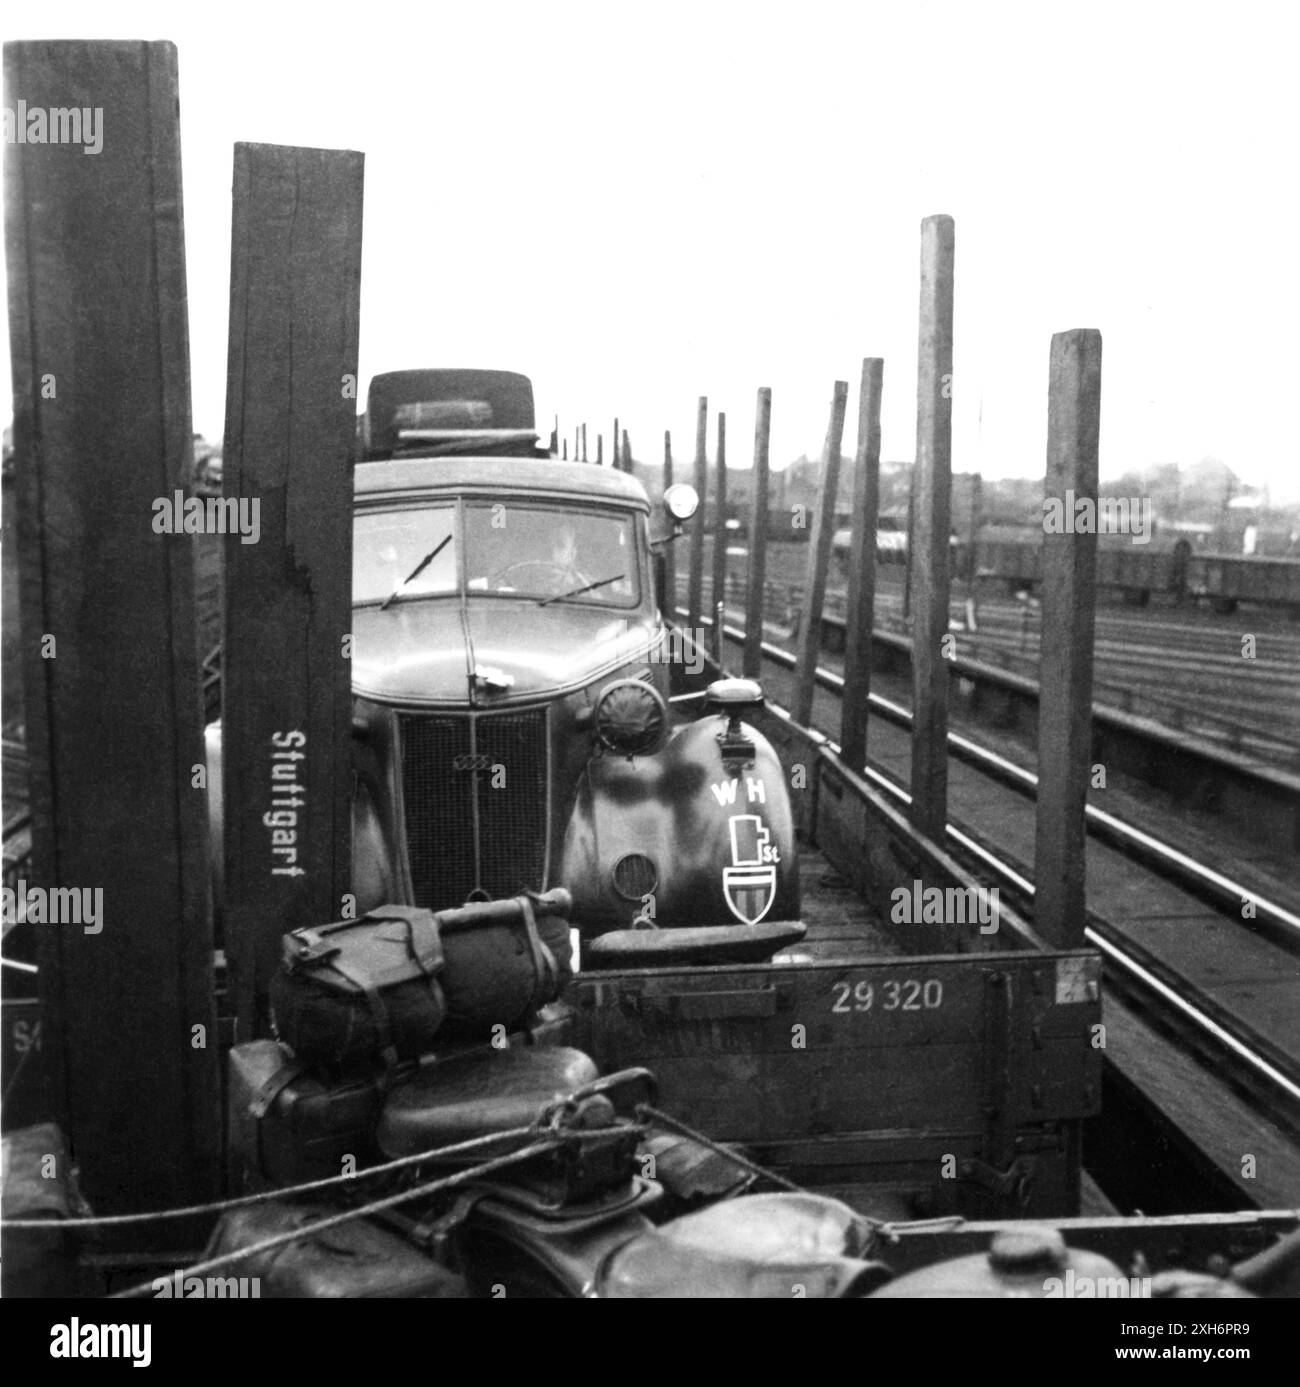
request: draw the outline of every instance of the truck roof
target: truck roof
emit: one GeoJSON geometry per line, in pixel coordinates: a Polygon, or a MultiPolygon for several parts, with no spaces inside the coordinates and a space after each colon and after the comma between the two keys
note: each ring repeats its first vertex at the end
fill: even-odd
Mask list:
{"type": "Polygon", "coordinates": [[[643,485],[631,475],[615,469],[589,464],[523,458],[458,456],[445,457],[409,458],[357,463],[354,475],[354,494],[358,500],[432,492],[462,492],[524,494],[541,497],[617,502],[649,511],[649,501],[643,485]]]}

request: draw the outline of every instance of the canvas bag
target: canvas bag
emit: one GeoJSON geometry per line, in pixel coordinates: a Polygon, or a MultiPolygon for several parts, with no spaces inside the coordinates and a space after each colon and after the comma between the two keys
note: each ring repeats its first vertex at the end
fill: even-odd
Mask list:
{"type": "Polygon", "coordinates": [[[271,1005],[278,1034],[302,1063],[352,1070],[380,1058],[389,1066],[428,1053],[447,1013],[438,977],[445,963],[439,927],[432,911],[414,907],[386,904],[355,920],[296,930],[283,936],[283,965],[271,982],[271,1005]]]}

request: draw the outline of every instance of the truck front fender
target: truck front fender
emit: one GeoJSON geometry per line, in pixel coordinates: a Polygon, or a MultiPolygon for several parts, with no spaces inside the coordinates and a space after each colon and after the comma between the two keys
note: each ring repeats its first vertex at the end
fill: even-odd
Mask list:
{"type": "Polygon", "coordinates": [[[799,918],[798,860],[791,807],[782,764],[768,741],[752,727],[741,724],[752,749],[743,760],[730,754],[724,759],[721,738],[729,718],[709,715],[676,731],[659,754],[629,760],[607,753],[593,757],[582,777],[565,838],[560,882],[574,895],[573,921],[586,936],[629,927],[636,916],[648,916],[658,928],[750,924],[799,918]]]}

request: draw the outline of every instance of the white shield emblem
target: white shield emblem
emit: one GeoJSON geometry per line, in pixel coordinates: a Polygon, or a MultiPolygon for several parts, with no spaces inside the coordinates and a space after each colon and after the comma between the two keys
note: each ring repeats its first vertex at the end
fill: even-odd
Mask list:
{"type": "Polygon", "coordinates": [[[730,909],[744,924],[757,925],[769,910],[775,897],[776,870],[774,866],[735,866],[723,868],[724,893],[730,909]]]}

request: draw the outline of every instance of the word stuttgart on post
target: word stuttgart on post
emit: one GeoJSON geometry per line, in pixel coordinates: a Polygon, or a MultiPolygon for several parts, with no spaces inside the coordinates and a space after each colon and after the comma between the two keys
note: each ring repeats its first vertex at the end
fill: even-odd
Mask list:
{"type": "Polygon", "coordinates": [[[82,144],[84,154],[97,156],[103,149],[103,108],[29,108],[25,100],[19,100],[16,107],[3,107],[3,139],[6,144],[82,144]]]}
{"type": "Polygon", "coordinates": [[[271,773],[272,809],[261,817],[264,825],[271,833],[271,854],[273,859],[282,859],[270,869],[273,875],[296,877],[305,876],[305,869],[298,865],[298,812],[305,804],[305,787],[299,783],[304,768],[298,764],[305,760],[306,753],[298,748],[306,745],[306,734],[299,730],[272,733],[271,773]]]}

